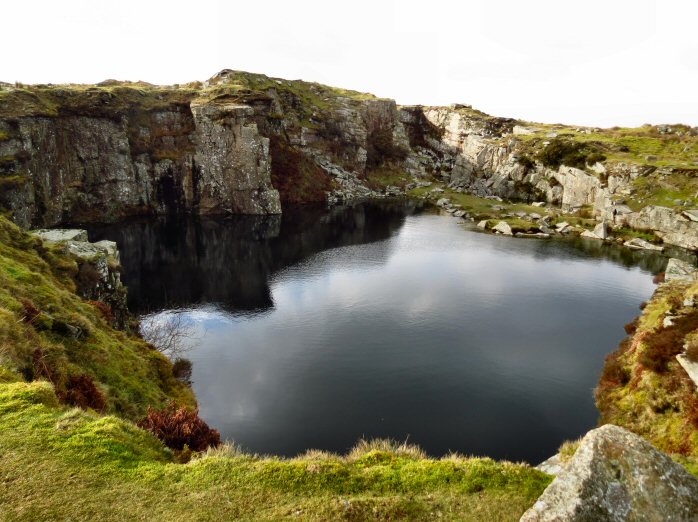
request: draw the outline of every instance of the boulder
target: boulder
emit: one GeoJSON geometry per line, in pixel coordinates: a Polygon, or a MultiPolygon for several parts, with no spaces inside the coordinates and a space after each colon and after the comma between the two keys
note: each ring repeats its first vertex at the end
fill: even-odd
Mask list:
{"type": "Polygon", "coordinates": [[[462,210],[458,210],[453,213],[453,216],[457,218],[461,218],[465,216],[466,214],[466,212],[462,210]]]}
{"type": "Polygon", "coordinates": [[[593,231],[584,230],[580,236],[592,239],[604,240],[608,238],[608,229],[606,223],[602,221],[602,223],[597,224],[593,231]]]}
{"type": "Polygon", "coordinates": [[[544,202],[534,202],[533,201],[532,206],[537,207],[545,207],[546,203],[544,202]]]}
{"type": "Polygon", "coordinates": [[[570,226],[569,223],[565,222],[561,222],[557,224],[556,223],[555,227],[558,231],[559,232],[563,232],[566,228],[570,226]]]}
{"type": "Polygon", "coordinates": [[[664,250],[664,247],[653,244],[647,241],[640,238],[634,238],[625,242],[623,245],[632,249],[641,249],[654,251],[658,251],[660,252],[664,250]]]}
{"type": "Polygon", "coordinates": [[[568,522],[673,521],[698,520],[698,479],[689,474],[684,467],[656,449],[647,441],[625,429],[612,425],[605,425],[588,433],[581,442],[577,451],[533,506],[520,518],[521,522],[564,521],[568,522]]]}
{"type": "Polygon", "coordinates": [[[666,281],[677,280],[682,280],[689,281],[696,278],[698,269],[694,266],[681,260],[672,257],[668,262],[665,272],[666,277],[665,278],[666,281]]]}
{"type": "Polygon", "coordinates": [[[595,233],[588,230],[584,230],[581,234],[581,237],[592,239],[600,240],[601,238],[596,235],[595,233]]]}
{"type": "Polygon", "coordinates": [[[513,232],[510,225],[507,222],[503,221],[498,222],[493,228],[494,231],[505,235],[512,236],[513,232]]]}
{"type": "Polygon", "coordinates": [[[593,232],[599,239],[603,239],[604,240],[608,238],[608,228],[607,223],[604,222],[597,224],[594,229],[593,232]]]}
{"type": "Polygon", "coordinates": [[[488,221],[486,220],[482,220],[477,223],[477,227],[483,230],[485,230],[487,229],[488,221]]]}
{"type": "Polygon", "coordinates": [[[436,205],[440,207],[446,207],[448,204],[449,206],[450,201],[448,198],[441,198],[437,200],[436,205]]]}

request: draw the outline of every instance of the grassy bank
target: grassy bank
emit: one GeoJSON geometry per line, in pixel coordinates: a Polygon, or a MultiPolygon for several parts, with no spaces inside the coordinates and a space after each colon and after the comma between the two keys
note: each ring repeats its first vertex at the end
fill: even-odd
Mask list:
{"type": "Polygon", "coordinates": [[[5,520],[216,520],[227,519],[248,520],[391,520],[414,519],[478,520],[517,520],[549,483],[549,477],[527,466],[454,456],[438,460],[425,458],[416,448],[383,444],[362,444],[345,458],[315,451],[291,460],[243,454],[229,447],[211,451],[185,464],[172,463],[172,455],[152,435],[117,417],[99,415],[59,406],[49,382],[17,382],[0,384],[0,482],[0,502],[5,520]]]}
{"type": "Polygon", "coordinates": [[[159,405],[173,399],[184,404],[194,405],[193,394],[189,388],[174,378],[170,361],[134,334],[116,330],[108,322],[103,303],[85,301],[75,294],[76,280],[87,275],[80,271],[77,260],[27,234],[4,218],[0,216],[0,367],[4,376],[20,376],[26,380],[42,378],[50,381],[63,394],[70,392],[70,383],[86,375],[106,399],[105,410],[133,419],[141,416],[148,406],[159,405]]]}
{"type": "MultiPolygon", "coordinates": [[[[602,422],[620,425],[646,438],[661,450],[677,456],[695,475],[698,471],[698,395],[694,384],[675,358],[687,346],[695,345],[695,340],[698,335],[698,308],[693,306],[693,299],[698,293],[698,283],[672,282],[661,285],[638,319],[625,327],[630,335],[615,352],[608,356],[596,394],[602,422]]],[[[695,358],[698,350],[693,350],[695,358]]]]}

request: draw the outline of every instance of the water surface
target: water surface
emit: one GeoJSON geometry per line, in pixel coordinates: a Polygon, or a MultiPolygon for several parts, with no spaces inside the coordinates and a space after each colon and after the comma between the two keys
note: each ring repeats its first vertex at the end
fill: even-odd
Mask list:
{"type": "Polygon", "coordinates": [[[638,305],[654,291],[650,273],[662,270],[666,258],[612,247],[593,241],[553,241],[504,238],[468,230],[454,218],[420,211],[413,202],[392,202],[322,210],[290,209],[281,217],[239,217],[227,220],[155,220],[126,223],[92,230],[93,239],[116,239],[121,249],[131,309],[140,313],[183,309],[203,337],[187,355],[194,363],[193,379],[202,417],[229,438],[254,452],[294,455],[310,447],[345,453],[360,437],[390,437],[420,444],[429,454],[442,455],[450,451],[533,462],[549,457],[563,440],[578,437],[598,422],[592,394],[606,356],[624,336],[623,325],[638,314],[638,305]]]}

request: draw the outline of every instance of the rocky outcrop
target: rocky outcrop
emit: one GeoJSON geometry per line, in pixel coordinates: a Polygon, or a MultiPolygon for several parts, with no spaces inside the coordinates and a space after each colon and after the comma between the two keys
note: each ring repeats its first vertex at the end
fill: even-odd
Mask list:
{"type": "Polygon", "coordinates": [[[687,217],[684,213],[680,213],[666,207],[649,205],[637,212],[628,213],[617,219],[621,223],[637,229],[654,231],[664,242],[692,250],[698,250],[698,223],[687,217]]]}
{"type": "MultiPolygon", "coordinates": [[[[442,180],[452,188],[480,196],[549,203],[571,213],[582,209],[608,224],[654,231],[665,243],[698,250],[698,211],[686,208],[679,212],[666,207],[647,206],[637,213],[624,204],[639,178],[657,172],[666,179],[674,172],[670,168],[602,161],[579,168],[538,160],[525,141],[542,130],[511,119],[493,117],[461,104],[447,107],[399,106],[392,100],[301,81],[290,81],[225,69],[204,83],[167,87],[111,82],[95,86],[35,86],[28,90],[4,85],[0,114],[0,205],[12,212],[14,221],[24,226],[53,226],[63,223],[87,221],[112,221],[133,214],[271,214],[281,212],[281,202],[298,203],[315,202],[341,203],[361,198],[400,194],[424,178],[442,180]],[[394,178],[396,173],[405,178],[399,187],[372,180],[394,178]]],[[[533,136],[538,153],[551,143],[533,136]]],[[[556,140],[557,132],[544,134],[556,140]]]]}
{"type": "Polygon", "coordinates": [[[114,241],[103,240],[96,242],[89,242],[87,231],[79,229],[39,229],[31,232],[34,236],[38,237],[45,243],[60,246],[64,253],[76,259],[78,266],[76,277],[76,293],[82,298],[100,303],[105,312],[106,318],[112,322],[115,327],[124,328],[128,319],[126,286],[122,285],[119,249],[114,241]]]}
{"type": "MultiPolygon", "coordinates": [[[[207,214],[234,213],[264,214],[281,212],[278,194],[271,186],[269,144],[258,132],[252,109],[244,106],[181,100],[164,101],[155,109],[148,107],[149,98],[145,97],[138,106],[112,108],[93,99],[87,106],[47,116],[22,113],[0,119],[0,134],[7,138],[0,141],[0,155],[6,160],[0,167],[0,175],[15,180],[12,186],[0,189],[0,204],[12,211],[15,222],[26,227],[33,225],[45,226],[78,221],[111,221],[128,215],[187,213],[207,214]]],[[[89,92],[75,95],[90,99],[89,92]]]]}
{"type": "Polygon", "coordinates": [[[278,192],[270,186],[270,164],[269,139],[261,136],[253,119],[254,110],[246,105],[193,103],[191,107],[195,124],[194,141],[196,145],[193,161],[197,169],[196,183],[191,185],[201,214],[277,214],[282,212],[278,192]]]}
{"type": "Polygon", "coordinates": [[[568,522],[641,521],[689,521],[698,519],[698,481],[681,466],[640,437],[622,428],[611,425],[605,425],[588,433],[583,439],[571,461],[561,468],[558,475],[533,506],[521,518],[521,522],[564,521],[568,522]]]}

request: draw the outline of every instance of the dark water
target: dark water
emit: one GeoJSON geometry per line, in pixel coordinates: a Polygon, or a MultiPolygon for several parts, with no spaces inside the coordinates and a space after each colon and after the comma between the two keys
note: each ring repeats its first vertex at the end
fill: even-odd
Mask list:
{"type": "Polygon", "coordinates": [[[226,437],[255,452],[294,455],[310,447],[344,452],[361,437],[390,437],[420,444],[430,454],[441,455],[450,451],[534,462],[549,457],[563,440],[578,437],[598,421],[592,395],[606,355],[624,335],[623,326],[638,314],[638,305],[652,293],[651,273],[664,269],[665,258],[580,240],[570,242],[504,238],[470,231],[453,218],[419,211],[413,203],[395,202],[326,210],[289,210],[280,218],[241,217],[229,220],[133,222],[92,230],[92,239],[115,238],[121,249],[132,310],[142,313],[185,308],[186,318],[195,324],[201,340],[187,355],[194,363],[193,381],[203,417],[226,437]]]}

